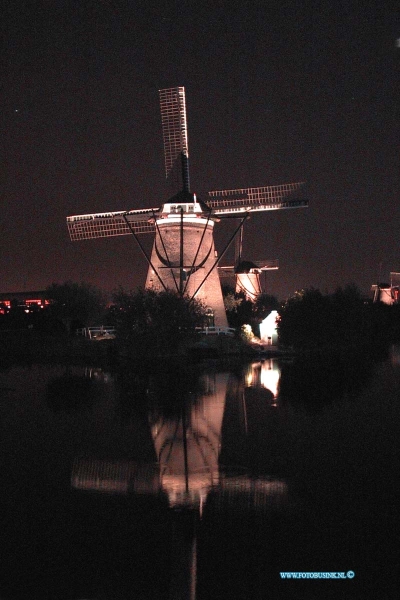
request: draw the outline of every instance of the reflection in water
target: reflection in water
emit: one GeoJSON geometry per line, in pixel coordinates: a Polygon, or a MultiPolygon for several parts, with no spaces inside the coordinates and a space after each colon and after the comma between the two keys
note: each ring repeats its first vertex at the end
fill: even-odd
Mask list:
{"type": "Polygon", "coordinates": [[[263,362],[261,366],[261,384],[272,392],[275,398],[277,398],[279,385],[280,375],[280,370],[277,361],[270,359],[263,362]]]}
{"type": "Polygon", "coordinates": [[[313,582],[312,597],[395,597],[388,589],[396,573],[395,555],[388,550],[398,528],[398,479],[397,475],[400,369],[395,351],[388,362],[369,371],[368,386],[356,397],[336,396],[336,402],[328,403],[334,385],[347,390],[354,364],[314,362],[302,370],[285,364],[278,394],[263,376],[277,369],[268,360],[218,374],[214,365],[190,373],[184,365],[173,374],[120,372],[106,382],[101,372],[76,367],[48,366],[16,367],[0,377],[1,402],[2,480],[0,499],[2,514],[0,596],[9,599],[56,598],[61,600],[151,598],[226,598],[241,600],[255,598],[298,598],[300,582],[279,582],[279,571],[354,570],[356,574],[348,593],[326,582],[313,582]],[[58,410],[58,394],[64,395],[64,407],[81,397],[74,410],[58,410]],[[298,404],[301,390],[306,400],[315,397],[322,409],[298,404]],[[94,404],[88,405],[81,387],[86,386],[94,404]],[[359,584],[364,594],[354,591],[359,584]]]}
{"type": "Polygon", "coordinates": [[[111,494],[150,495],[167,499],[169,506],[173,511],[172,526],[170,598],[196,598],[197,559],[197,536],[206,506],[209,520],[215,514],[248,514],[252,512],[271,512],[287,506],[288,491],[286,482],[260,477],[248,477],[243,469],[221,467],[219,463],[222,442],[221,431],[224,423],[224,439],[230,440],[229,427],[239,428],[244,436],[249,437],[245,397],[246,385],[252,376],[252,385],[258,380],[273,387],[274,393],[264,389],[273,398],[277,390],[276,375],[280,373],[274,369],[271,361],[252,364],[246,377],[240,379],[228,373],[210,373],[197,376],[197,387],[194,378],[175,380],[176,387],[168,386],[170,403],[163,407],[164,397],[156,393],[165,390],[165,379],[148,381],[147,390],[151,390],[151,397],[148,422],[158,463],[154,464],[139,463],[132,461],[105,460],[81,458],[74,461],[71,482],[73,488],[111,494]],[[225,413],[228,399],[230,404],[229,419],[225,413]],[[176,390],[174,398],[170,398],[171,390],[176,390]]]}
{"type": "Polygon", "coordinates": [[[91,367],[86,367],[85,370],[85,377],[92,380],[101,382],[105,384],[107,384],[111,382],[112,381],[112,377],[110,373],[102,370],[101,368],[91,367]]]}
{"type": "Polygon", "coordinates": [[[96,399],[96,391],[94,387],[94,381],[86,375],[79,375],[71,373],[67,369],[66,373],[60,376],[54,378],[48,383],[46,397],[48,403],[52,408],[56,412],[60,411],[71,412],[91,407],[96,399]]]}
{"type": "Polygon", "coordinates": [[[348,395],[358,394],[373,376],[374,357],[369,354],[357,352],[353,353],[334,352],[325,355],[305,356],[297,356],[293,361],[284,363],[281,375],[279,395],[281,401],[285,400],[293,405],[300,404],[312,407],[322,406],[348,395]]]}
{"type": "Polygon", "coordinates": [[[113,494],[141,493],[154,494],[160,491],[159,484],[159,473],[156,465],[151,465],[141,464],[133,461],[84,459],[76,459],[73,464],[71,483],[73,488],[113,494]]]}
{"type": "Polygon", "coordinates": [[[393,345],[390,350],[390,357],[391,363],[392,365],[396,366],[400,365],[400,345],[393,345]]]}
{"type": "Polygon", "coordinates": [[[281,372],[277,360],[273,359],[268,359],[261,361],[252,363],[247,366],[247,371],[245,375],[246,387],[254,387],[258,388],[263,387],[271,391],[274,399],[278,396],[280,376],[281,372]]]}
{"type": "Polygon", "coordinates": [[[221,429],[224,410],[228,379],[228,373],[218,373],[213,377],[207,376],[207,393],[195,402],[181,407],[180,415],[173,419],[161,415],[154,423],[150,414],[151,430],[160,470],[160,484],[168,495],[171,507],[183,505],[199,506],[201,511],[209,489],[214,485],[218,485],[219,475],[218,460],[221,441],[221,429]]]}
{"type": "Polygon", "coordinates": [[[224,421],[224,436],[227,441],[230,437],[228,429],[232,427],[248,438],[251,433],[248,428],[248,408],[246,404],[251,387],[262,402],[266,401],[271,406],[275,406],[279,377],[279,369],[273,360],[249,364],[244,378],[238,379],[227,372],[198,375],[197,387],[192,377],[185,394],[182,388],[176,390],[174,408],[169,403],[163,411],[163,399],[154,392],[164,389],[165,380],[154,381],[154,374],[147,388],[153,390],[148,417],[148,421],[157,460],[157,464],[139,463],[134,461],[102,460],[84,457],[76,459],[74,463],[71,482],[74,488],[109,493],[136,494],[166,494],[171,508],[189,508],[199,510],[200,516],[210,491],[228,497],[234,493],[246,496],[246,505],[260,506],[264,503],[269,506],[269,497],[276,494],[281,500],[287,484],[260,478],[256,479],[246,477],[243,469],[219,465],[221,446],[221,429],[224,421]],[[227,397],[230,404],[228,421],[225,412],[227,397]],[[252,494],[257,502],[249,501],[252,494]]]}

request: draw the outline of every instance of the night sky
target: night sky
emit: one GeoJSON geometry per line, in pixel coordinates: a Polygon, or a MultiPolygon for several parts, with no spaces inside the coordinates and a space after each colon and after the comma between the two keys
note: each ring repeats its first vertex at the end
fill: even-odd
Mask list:
{"type": "MultiPolygon", "coordinates": [[[[280,270],[266,274],[267,291],[283,300],[297,289],[313,286],[326,293],[352,282],[368,294],[372,282],[389,279],[389,271],[400,271],[399,140],[399,111],[400,11],[398,2],[338,0],[258,1],[212,1],[58,0],[29,2],[10,1],[2,12],[1,113],[1,141],[0,292],[43,289],[53,282],[87,281],[109,291],[120,285],[129,290],[144,284],[147,266],[133,238],[125,237],[71,243],[64,218],[68,215],[159,206],[169,197],[164,180],[163,151],[158,89],[185,85],[187,106],[192,191],[204,198],[208,190],[270,185],[306,180],[309,209],[254,214],[245,227],[244,257],[253,260],[280,258],[280,270]]],[[[231,225],[219,224],[217,242],[221,244],[231,225]]],[[[152,237],[144,237],[149,250],[152,237]]]]}

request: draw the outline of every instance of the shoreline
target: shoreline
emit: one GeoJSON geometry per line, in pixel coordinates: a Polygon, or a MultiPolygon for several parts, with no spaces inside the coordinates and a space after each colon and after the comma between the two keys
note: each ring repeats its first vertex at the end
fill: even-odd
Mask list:
{"type": "Polygon", "coordinates": [[[177,351],[158,354],[138,354],[114,339],[98,341],[76,336],[53,336],[37,333],[30,330],[21,330],[17,331],[0,331],[0,371],[11,364],[20,363],[28,364],[35,363],[67,363],[75,365],[90,365],[113,369],[125,364],[153,366],[160,361],[194,364],[206,360],[261,360],[274,358],[308,360],[325,360],[337,356],[365,356],[374,357],[378,360],[389,353],[390,347],[357,345],[337,347],[335,346],[299,352],[277,346],[267,346],[243,341],[239,338],[227,336],[193,336],[183,339],[177,351]]]}

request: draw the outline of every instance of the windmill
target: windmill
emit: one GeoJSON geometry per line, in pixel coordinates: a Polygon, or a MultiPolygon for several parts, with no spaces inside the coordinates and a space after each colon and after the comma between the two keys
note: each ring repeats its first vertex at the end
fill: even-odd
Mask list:
{"type": "Polygon", "coordinates": [[[254,302],[261,293],[262,289],[260,278],[261,273],[266,271],[279,269],[279,263],[278,259],[268,260],[252,261],[244,260],[242,255],[243,251],[243,237],[244,227],[242,227],[236,237],[235,244],[235,254],[234,265],[228,266],[218,266],[220,277],[235,277],[235,292],[244,294],[246,299],[254,302]]]}
{"type": "Polygon", "coordinates": [[[217,266],[232,241],[251,213],[256,212],[296,208],[308,206],[307,200],[289,198],[301,188],[302,183],[293,183],[274,186],[213,191],[208,193],[207,202],[203,202],[190,192],[189,161],[185,91],[183,86],[159,90],[160,98],[166,176],[169,181],[177,172],[181,174],[181,190],[159,207],[69,216],[66,221],[72,241],[126,235],[133,235],[149,265],[145,288],[158,291],[170,289],[182,295],[203,301],[212,315],[214,326],[227,327],[227,322],[217,266]],[[234,218],[239,220],[234,232],[218,257],[214,245],[214,224],[224,218],[234,218]],[[155,234],[151,257],[147,253],[140,240],[141,234],[155,234]]]}

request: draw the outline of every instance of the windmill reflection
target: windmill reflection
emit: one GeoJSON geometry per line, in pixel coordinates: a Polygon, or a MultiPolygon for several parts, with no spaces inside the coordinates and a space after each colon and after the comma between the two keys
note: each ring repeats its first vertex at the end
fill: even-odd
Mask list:
{"type": "Polygon", "coordinates": [[[203,522],[211,524],[220,515],[242,519],[242,515],[272,513],[287,507],[288,491],[286,482],[264,476],[248,476],[245,467],[225,467],[220,464],[222,446],[234,447],[223,455],[232,458],[236,451],[245,446],[254,426],[263,427],[263,419],[274,404],[277,391],[277,370],[267,363],[253,363],[247,371],[234,375],[222,372],[188,377],[178,376],[174,388],[171,380],[154,378],[148,382],[147,390],[149,401],[148,426],[153,442],[158,463],[152,464],[136,461],[103,460],[88,458],[77,459],[73,465],[71,483],[75,489],[112,494],[130,495],[132,499],[139,494],[156,496],[172,509],[171,584],[170,598],[195,598],[196,591],[198,534],[203,522]],[[251,395],[251,407],[245,406],[250,391],[258,392],[258,397],[251,395]],[[262,386],[266,384],[273,388],[274,392],[262,386]],[[259,382],[261,387],[248,387],[259,382]],[[251,413],[248,426],[248,409],[251,413]],[[268,410],[263,408],[267,402],[268,410]],[[175,391],[172,399],[171,390],[175,391]]]}
{"type": "Polygon", "coordinates": [[[165,416],[161,416],[151,423],[151,430],[160,469],[160,484],[163,490],[167,493],[171,507],[178,507],[184,505],[199,507],[201,512],[209,490],[219,482],[219,469],[218,460],[221,443],[221,429],[225,406],[225,401],[229,375],[225,373],[215,374],[213,379],[207,376],[207,392],[196,402],[182,407],[180,415],[173,420],[165,416]]]}
{"type": "Polygon", "coordinates": [[[131,460],[106,460],[84,457],[75,460],[72,471],[71,484],[73,488],[107,493],[130,494],[158,494],[166,497],[171,508],[190,508],[198,510],[201,515],[209,493],[231,495],[233,489],[248,496],[253,492],[258,496],[277,492],[280,499],[285,486],[283,482],[274,482],[267,478],[250,478],[245,475],[245,468],[224,467],[220,463],[221,448],[223,443],[232,445],[237,441],[238,445],[252,434],[248,427],[248,411],[253,411],[253,421],[258,402],[259,413],[264,415],[266,405],[276,408],[280,371],[274,360],[267,360],[250,364],[243,374],[235,376],[224,372],[202,374],[195,378],[193,372],[185,376],[179,373],[175,376],[161,377],[153,376],[148,380],[147,393],[149,402],[148,424],[158,463],[152,464],[131,460]],[[223,428],[224,440],[220,437],[223,428]],[[250,399],[253,405],[248,406],[250,399]]]}

